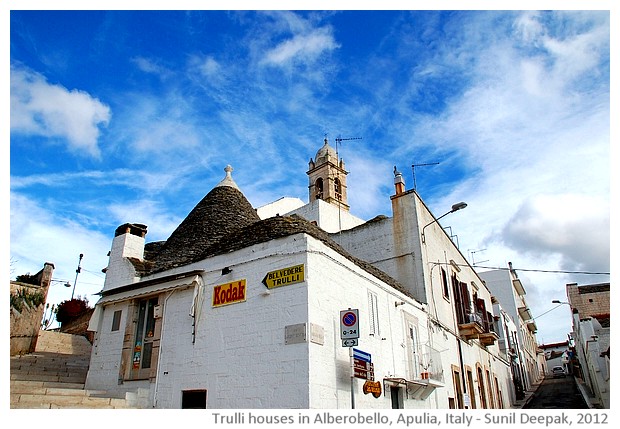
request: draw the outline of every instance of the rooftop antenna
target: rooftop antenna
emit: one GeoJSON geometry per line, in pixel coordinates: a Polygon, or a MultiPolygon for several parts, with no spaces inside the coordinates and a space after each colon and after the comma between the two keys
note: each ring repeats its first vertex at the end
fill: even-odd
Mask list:
{"type": "MultiPolygon", "coordinates": [[[[468,249],[468,251],[471,255],[471,265],[474,266],[476,265],[475,258],[475,253],[486,251],[488,249],[484,248],[486,249],[480,249],[476,250],[472,249],[468,249]]],[[[490,260],[485,260],[483,261],[478,261],[478,263],[488,262],[490,260]]]]}
{"type": "MultiPolygon", "coordinates": [[[[336,149],[336,153],[338,168],[341,166],[338,147],[342,144],[342,141],[359,140],[363,138],[359,137],[342,138],[340,134],[335,140],[336,149]]],[[[338,222],[339,224],[338,231],[340,235],[342,231],[341,206],[341,195],[336,194],[339,201],[338,208],[338,222]]],[[[336,174],[340,175],[340,170],[338,169],[336,174]]]]}
{"type": "Polygon", "coordinates": [[[413,186],[413,190],[417,190],[416,184],[415,171],[415,167],[426,166],[438,165],[439,163],[440,162],[436,162],[432,163],[426,163],[416,164],[412,164],[413,186]]]}
{"type": "Polygon", "coordinates": [[[360,137],[342,138],[341,136],[337,136],[339,137],[335,138],[336,149],[336,153],[338,161],[338,163],[340,162],[338,146],[341,145],[342,140],[343,141],[355,140],[359,140],[363,139],[360,137]]]}

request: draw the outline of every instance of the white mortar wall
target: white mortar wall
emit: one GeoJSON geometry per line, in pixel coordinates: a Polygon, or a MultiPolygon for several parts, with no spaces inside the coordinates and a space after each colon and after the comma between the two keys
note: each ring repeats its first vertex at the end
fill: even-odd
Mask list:
{"type": "MultiPolygon", "coordinates": [[[[207,408],[308,408],[308,343],[285,345],[285,326],[307,322],[307,288],[305,282],[272,289],[269,295],[263,295],[267,289],[261,282],[267,272],[305,263],[305,241],[296,236],[269,242],[203,262],[203,267],[208,271],[203,277],[205,285],[204,302],[196,330],[196,341],[192,344],[192,320],[189,314],[193,291],[172,294],[165,305],[157,393],[157,408],[181,408],[181,391],[188,389],[207,389],[207,408]],[[215,308],[212,307],[213,286],[246,278],[246,301],[215,308]],[[222,266],[232,267],[232,274],[221,276],[222,266]]],[[[188,269],[196,268],[201,264],[192,264],[188,269]]]]}
{"type": "Polygon", "coordinates": [[[262,219],[269,218],[278,215],[283,215],[291,212],[305,205],[305,204],[301,199],[293,197],[283,197],[273,202],[260,207],[256,209],[258,216],[262,219]]]}
{"type": "Polygon", "coordinates": [[[149,383],[148,380],[127,382],[119,385],[119,375],[123,342],[128,315],[128,302],[105,305],[98,332],[96,332],[94,342],[91,353],[91,359],[85,385],[85,389],[100,390],[106,390],[117,396],[123,397],[125,391],[130,391],[140,388],[148,388],[149,383]],[[114,312],[118,310],[122,310],[119,330],[112,331],[112,323],[114,312]]]}
{"type": "Polygon", "coordinates": [[[132,264],[126,258],[131,257],[141,259],[143,258],[145,238],[128,233],[114,237],[110,253],[103,290],[106,291],[122,285],[133,283],[136,279],[135,270],[132,264]]]}
{"type": "Polygon", "coordinates": [[[460,343],[463,354],[462,362],[459,354],[458,327],[455,317],[452,292],[451,275],[455,272],[459,280],[468,284],[471,294],[473,290],[472,281],[478,289],[478,296],[486,301],[487,311],[492,311],[491,294],[454,244],[415,192],[409,192],[392,199],[393,217],[381,220],[344,232],[335,238],[344,248],[359,258],[369,261],[399,281],[420,301],[428,305],[428,311],[434,320],[430,335],[433,348],[442,351],[445,387],[437,390],[437,403],[440,408],[448,407],[448,397],[456,396],[452,380],[452,367],[457,368],[462,374],[464,366],[475,370],[476,365],[488,366],[490,371],[497,376],[500,388],[504,393],[504,405],[508,406],[510,397],[508,392],[511,387],[511,376],[508,364],[504,359],[498,359],[499,351],[497,344],[484,348],[476,340],[460,343]],[[449,291],[448,297],[444,296],[441,275],[441,267],[446,271],[449,291]],[[459,269],[449,263],[452,259],[459,269]],[[421,241],[422,230],[426,240],[421,241]]]}
{"type": "MultiPolygon", "coordinates": [[[[340,335],[340,311],[355,307],[359,312],[360,336],[357,348],[371,354],[376,380],[382,382],[385,377],[401,377],[411,380],[415,376],[410,373],[408,352],[406,345],[405,313],[418,320],[419,342],[427,345],[429,340],[426,315],[412,300],[371,276],[335,252],[310,238],[309,266],[313,268],[308,282],[309,296],[309,318],[311,323],[320,324],[325,330],[325,345],[310,344],[310,392],[311,408],[351,409],[351,386],[349,349],[342,346],[340,335]],[[378,319],[378,335],[370,335],[370,323],[369,290],[377,295],[378,319]],[[406,301],[404,305],[396,307],[395,302],[406,301]]],[[[382,409],[391,408],[390,391],[384,392],[379,399],[362,393],[363,380],[355,378],[354,382],[355,406],[361,409],[382,409]]],[[[435,408],[442,402],[440,388],[425,401],[410,399],[405,399],[405,408],[435,408]]]]}
{"type": "Polygon", "coordinates": [[[290,212],[285,214],[289,215],[296,214],[304,218],[309,221],[316,221],[319,227],[330,233],[335,233],[340,231],[349,229],[364,223],[364,220],[353,215],[348,210],[340,209],[335,205],[331,204],[323,200],[316,200],[290,212]]]}

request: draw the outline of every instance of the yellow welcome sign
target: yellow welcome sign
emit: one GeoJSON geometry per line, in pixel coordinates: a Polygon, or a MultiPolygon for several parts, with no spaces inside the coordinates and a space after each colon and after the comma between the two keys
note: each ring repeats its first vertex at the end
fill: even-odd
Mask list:
{"type": "Polygon", "coordinates": [[[268,272],[265,276],[262,282],[268,289],[271,289],[287,285],[303,282],[305,279],[305,275],[304,264],[294,266],[268,272]]]}

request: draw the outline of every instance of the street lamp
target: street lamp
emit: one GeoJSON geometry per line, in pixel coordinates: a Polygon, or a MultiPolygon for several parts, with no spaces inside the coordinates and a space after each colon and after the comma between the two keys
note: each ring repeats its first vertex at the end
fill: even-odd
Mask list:
{"type": "Polygon", "coordinates": [[[557,304],[559,304],[558,305],[537,316],[531,319],[531,320],[535,320],[544,315],[558,308],[562,305],[567,304],[565,305],[570,305],[570,303],[566,302],[562,302],[558,300],[552,300],[552,303],[557,304]]]}
{"type": "Polygon", "coordinates": [[[464,202],[461,202],[453,204],[451,210],[440,216],[424,226],[421,233],[422,243],[425,243],[425,240],[424,229],[430,225],[438,221],[445,216],[456,211],[463,209],[467,207],[467,204],[464,202]]]}
{"type": "Polygon", "coordinates": [[[81,271],[81,262],[83,258],[83,256],[85,255],[81,254],[79,256],[78,266],[76,270],[76,275],[73,287],[71,298],[73,301],[75,289],[77,282],[78,276],[81,271]]]}

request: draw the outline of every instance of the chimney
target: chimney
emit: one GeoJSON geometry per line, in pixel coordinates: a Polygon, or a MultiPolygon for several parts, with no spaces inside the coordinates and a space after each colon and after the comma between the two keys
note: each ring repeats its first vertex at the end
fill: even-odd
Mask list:
{"type": "Polygon", "coordinates": [[[402,176],[402,173],[397,170],[396,166],[394,166],[394,182],[396,194],[397,196],[403,194],[405,191],[405,184],[404,180],[402,176]]]}
{"type": "Polygon", "coordinates": [[[115,231],[115,235],[109,255],[109,261],[108,265],[104,270],[106,276],[103,290],[111,289],[126,284],[134,282],[136,277],[136,271],[130,259],[143,261],[144,255],[145,238],[147,231],[147,226],[142,224],[132,223],[127,223],[118,227],[115,231]]]}

